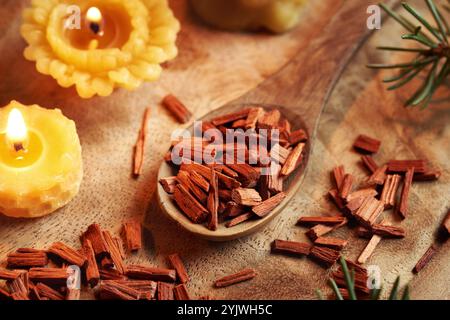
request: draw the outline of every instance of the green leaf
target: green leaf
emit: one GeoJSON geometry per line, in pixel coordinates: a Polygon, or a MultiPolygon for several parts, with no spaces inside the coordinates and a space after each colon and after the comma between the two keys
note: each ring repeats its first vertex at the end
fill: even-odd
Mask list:
{"type": "Polygon", "coordinates": [[[397,300],[398,289],[400,281],[400,277],[397,277],[394,284],[389,297],[389,300],[397,300]]]}
{"type": "Polygon", "coordinates": [[[433,94],[433,87],[435,79],[437,64],[438,66],[438,62],[435,62],[432,69],[430,70],[429,74],[425,83],[424,89],[422,91],[414,101],[413,99],[412,105],[416,106],[417,105],[424,101],[424,99],[433,94]]]}
{"type": "Polygon", "coordinates": [[[378,300],[380,299],[381,291],[382,293],[382,288],[378,289],[372,289],[370,292],[370,299],[373,300],[378,300]]]}
{"type": "MultiPolygon", "coordinates": [[[[411,32],[415,32],[416,26],[406,18],[396,13],[386,5],[383,3],[379,3],[380,7],[390,16],[400,24],[407,30],[411,32]]],[[[430,41],[432,40],[426,35],[422,33],[420,34],[426,39],[430,41]]]]}
{"type": "Polygon", "coordinates": [[[348,267],[344,258],[342,257],[341,256],[340,261],[344,275],[344,277],[349,294],[350,299],[353,300],[357,300],[357,299],[354,286],[354,282],[352,281],[352,277],[350,274],[348,267]]]}
{"type": "Polygon", "coordinates": [[[417,69],[415,68],[409,68],[405,70],[404,70],[397,75],[392,76],[388,78],[383,79],[383,82],[386,83],[394,82],[402,79],[408,75],[415,70],[417,69]]]}
{"type": "Polygon", "coordinates": [[[316,292],[316,294],[319,300],[325,300],[325,299],[321,290],[319,289],[317,289],[316,292]]]}
{"type": "Polygon", "coordinates": [[[401,38],[405,40],[414,40],[429,47],[433,48],[437,48],[438,46],[438,45],[428,40],[421,37],[416,34],[408,34],[406,35],[402,35],[401,38]]]}
{"type": "Polygon", "coordinates": [[[384,46],[380,46],[376,48],[379,50],[392,51],[409,52],[411,52],[426,53],[431,51],[429,49],[417,48],[412,48],[394,47],[384,46]]]}
{"type": "Polygon", "coordinates": [[[443,22],[441,18],[441,14],[432,0],[426,0],[426,2],[438,26],[441,33],[443,39],[442,39],[444,43],[448,44],[448,41],[446,35],[447,34],[446,29],[443,22]]]}
{"type": "Polygon", "coordinates": [[[409,21],[405,18],[399,15],[392,10],[386,5],[384,3],[380,3],[379,6],[390,16],[399,23],[407,30],[411,32],[414,32],[415,26],[409,21]]]}
{"type": "Polygon", "coordinates": [[[387,69],[406,68],[413,67],[413,68],[428,64],[435,61],[439,58],[433,56],[425,59],[419,60],[415,60],[411,62],[406,63],[392,64],[368,64],[367,67],[375,69],[387,69]]]}
{"type": "Polygon", "coordinates": [[[333,279],[329,279],[330,284],[336,296],[336,299],[339,300],[344,300],[335,281],[333,279]]]}
{"type": "Polygon", "coordinates": [[[402,300],[410,300],[409,290],[409,286],[407,285],[404,289],[403,295],[402,296],[402,300]]]}
{"type": "Polygon", "coordinates": [[[403,7],[412,15],[424,26],[440,41],[444,40],[442,34],[438,33],[428,22],[426,19],[421,16],[419,12],[412,7],[407,3],[402,3],[403,7]]]}
{"type": "Polygon", "coordinates": [[[415,71],[404,79],[389,87],[388,86],[388,90],[394,90],[399,88],[405,85],[415,78],[415,76],[421,72],[425,67],[425,65],[422,66],[422,67],[415,69],[415,71]]]}

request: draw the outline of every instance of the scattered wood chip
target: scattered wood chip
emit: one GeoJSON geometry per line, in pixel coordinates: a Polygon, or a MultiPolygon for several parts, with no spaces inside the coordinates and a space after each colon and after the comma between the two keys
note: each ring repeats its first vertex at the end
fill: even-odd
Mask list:
{"type": "Polygon", "coordinates": [[[370,188],[366,188],[360,189],[349,194],[346,198],[347,202],[350,202],[354,200],[363,198],[364,199],[368,197],[375,197],[378,193],[374,188],[368,187],[370,188]]]}
{"type": "Polygon", "coordinates": [[[247,118],[248,114],[249,116],[250,109],[245,109],[240,111],[220,116],[215,118],[211,120],[211,122],[215,127],[219,126],[233,122],[237,120],[247,118]]]}
{"type": "Polygon", "coordinates": [[[175,176],[171,177],[163,178],[162,177],[159,181],[165,192],[170,193],[168,194],[173,194],[175,189],[176,183],[177,185],[177,180],[175,176]]]}
{"type": "Polygon", "coordinates": [[[414,172],[415,168],[409,168],[406,173],[405,176],[403,187],[400,200],[400,203],[397,211],[402,218],[403,219],[405,219],[408,213],[408,202],[409,194],[413,179],[414,172]]]}
{"type": "Polygon", "coordinates": [[[208,215],[208,211],[204,208],[202,204],[195,199],[186,189],[186,188],[181,185],[177,185],[174,192],[173,196],[175,201],[184,214],[195,223],[200,223],[204,222],[208,215]]]}
{"type": "Polygon", "coordinates": [[[36,250],[29,252],[24,251],[19,249],[15,252],[7,254],[7,267],[11,269],[16,269],[36,267],[43,267],[48,264],[48,260],[46,252],[41,250],[36,250]]]}
{"type": "Polygon", "coordinates": [[[354,144],[354,148],[359,151],[361,151],[367,153],[377,153],[380,147],[381,143],[382,142],[378,140],[365,135],[359,135],[354,144]]]}
{"type": "Polygon", "coordinates": [[[219,221],[218,219],[219,197],[218,193],[219,187],[218,178],[215,171],[213,167],[211,170],[211,179],[209,182],[210,187],[208,196],[207,201],[207,206],[210,216],[208,226],[209,229],[213,231],[217,230],[219,221]]]}
{"type": "Polygon", "coordinates": [[[87,259],[87,262],[85,270],[85,274],[87,283],[92,287],[94,287],[98,284],[100,277],[100,275],[93,248],[91,241],[87,238],[82,245],[83,247],[83,252],[87,259]]]}
{"type": "Polygon", "coordinates": [[[146,142],[147,138],[149,119],[150,121],[150,113],[151,109],[147,108],[144,113],[144,115],[141,127],[139,131],[137,140],[134,149],[133,168],[133,172],[134,176],[139,176],[141,173],[144,159],[146,142]]]}
{"type": "Polygon", "coordinates": [[[449,237],[450,235],[450,209],[447,214],[442,223],[442,228],[449,237]]]}
{"type": "Polygon", "coordinates": [[[141,223],[135,219],[131,219],[123,223],[123,227],[122,232],[127,250],[129,251],[127,252],[133,252],[138,250],[142,248],[142,238],[141,223]]]}
{"type": "Polygon", "coordinates": [[[169,93],[162,101],[162,105],[175,117],[177,121],[183,124],[189,122],[190,118],[193,117],[191,113],[181,101],[173,95],[169,93]]]}
{"type": "Polygon", "coordinates": [[[386,225],[378,224],[374,224],[371,229],[374,234],[380,236],[384,238],[404,238],[406,234],[404,229],[400,227],[386,225]]]}
{"type": "Polygon", "coordinates": [[[333,189],[329,191],[328,194],[331,199],[335,204],[339,210],[343,210],[345,207],[345,205],[343,201],[339,195],[339,191],[337,189],[333,189]]]}
{"type": "Polygon", "coordinates": [[[13,280],[20,276],[21,272],[17,270],[12,270],[0,269],[0,280],[13,280]]]}
{"type": "Polygon", "coordinates": [[[156,297],[157,286],[157,282],[153,281],[145,280],[116,280],[115,283],[127,286],[128,287],[134,289],[138,291],[140,296],[140,300],[154,300],[156,297]]]}
{"type": "Polygon", "coordinates": [[[249,110],[247,118],[245,120],[245,128],[248,129],[255,129],[258,121],[264,114],[265,112],[263,108],[259,107],[253,107],[249,110]]]}
{"type": "Polygon", "coordinates": [[[162,282],[158,282],[158,286],[157,293],[158,300],[174,300],[174,284],[170,283],[162,282]]]}
{"type": "Polygon", "coordinates": [[[315,245],[323,246],[333,248],[331,249],[341,250],[347,245],[348,241],[342,239],[330,237],[318,237],[314,242],[315,245]]]}
{"type": "Polygon", "coordinates": [[[330,267],[340,258],[340,254],[339,251],[330,248],[314,245],[316,246],[313,246],[310,252],[310,256],[320,264],[326,267],[330,267]]]}
{"type": "Polygon", "coordinates": [[[242,223],[249,220],[250,219],[256,215],[252,212],[247,212],[236,217],[229,221],[224,225],[228,228],[229,228],[233,227],[242,223]]]}
{"type": "Polygon", "coordinates": [[[117,243],[114,239],[109,231],[103,231],[103,235],[106,243],[109,256],[113,262],[114,266],[120,273],[125,274],[126,270],[126,266],[124,262],[122,257],[121,250],[117,247],[117,243]]]}
{"type": "Polygon", "coordinates": [[[340,196],[342,199],[346,199],[347,197],[351,192],[353,184],[353,175],[349,174],[345,174],[345,175],[341,184],[340,191],[340,196]]]}
{"type": "Polygon", "coordinates": [[[299,129],[292,132],[291,133],[289,137],[289,142],[291,145],[295,145],[302,142],[306,142],[308,139],[307,133],[303,129],[299,129]]]}
{"type": "Polygon", "coordinates": [[[257,124],[258,128],[263,129],[273,129],[278,127],[279,122],[281,118],[281,114],[279,110],[275,109],[264,113],[259,119],[257,124]]]}
{"type": "Polygon", "coordinates": [[[191,300],[186,287],[185,284],[179,284],[174,287],[174,296],[175,300],[191,300]]]}
{"type": "Polygon", "coordinates": [[[240,205],[247,206],[255,206],[261,203],[262,199],[258,192],[254,189],[246,188],[239,188],[232,190],[232,195],[231,193],[232,200],[236,203],[240,205]]]}
{"type": "Polygon", "coordinates": [[[70,262],[68,263],[76,265],[80,268],[84,266],[87,260],[85,256],[83,254],[76,250],[66,245],[61,242],[54,242],[48,250],[49,253],[54,255],[65,261],[70,262]]]}
{"type": "Polygon", "coordinates": [[[361,206],[354,215],[357,220],[364,226],[369,227],[376,223],[378,219],[381,215],[384,209],[384,203],[372,197],[367,197],[364,201],[361,206]]]}
{"type": "Polygon", "coordinates": [[[426,171],[427,172],[414,174],[414,176],[413,180],[416,181],[432,181],[437,180],[439,179],[441,175],[441,171],[437,170],[428,170],[426,171]]]}
{"type": "Polygon", "coordinates": [[[389,209],[394,207],[395,205],[397,191],[400,184],[401,179],[401,175],[397,175],[393,174],[395,175],[387,175],[385,183],[383,187],[383,189],[380,200],[384,203],[385,209],[389,209]]]}
{"type": "Polygon", "coordinates": [[[184,284],[188,282],[190,280],[186,269],[180,257],[177,253],[168,256],[169,265],[176,271],[177,277],[179,282],[184,284]]]}
{"type": "Polygon", "coordinates": [[[97,224],[91,224],[87,229],[82,235],[80,238],[82,244],[86,239],[90,240],[91,243],[97,258],[100,259],[108,255],[107,245],[106,244],[100,226],[97,224]]]}
{"type": "Polygon", "coordinates": [[[376,169],[374,173],[368,178],[367,183],[369,185],[383,185],[386,179],[386,176],[387,164],[376,169]]]}
{"type": "Polygon", "coordinates": [[[390,160],[388,163],[388,171],[392,173],[405,173],[409,170],[413,168],[415,173],[423,173],[427,172],[427,162],[424,160],[419,160],[390,160]]]}
{"type": "Polygon", "coordinates": [[[363,155],[361,158],[362,162],[364,165],[369,171],[369,172],[373,174],[378,168],[378,166],[375,161],[371,156],[367,155],[363,155]]]}
{"type": "Polygon", "coordinates": [[[221,288],[230,286],[241,282],[246,281],[253,279],[256,275],[256,274],[255,270],[251,269],[245,269],[233,275],[226,276],[215,281],[214,284],[216,288],[221,288]]]}
{"type": "Polygon", "coordinates": [[[298,220],[297,224],[300,225],[314,225],[318,224],[327,225],[335,225],[340,224],[346,221],[346,218],[342,216],[329,216],[327,217],[323,216],[320,216],[316,217],[302,217],[298,220]]]}
{"type": "Polygon", "coordinates": [[[167,282],[176,282],[176,271],[172,269],[161,268],[151,267],[140,265],[130,265],[126,267],[126,274],[129,278],[133,279],[144,280],[160,281],[167,282]]]}
{"type": "Polygon", "coordinates": [[[292,241],[279,240],[275,240],[272,244],[271,249],[272,253],[290,254],[293,255],[305,256],[309,255],[311,247],[311,245],[304,243],[292,241]]]}
{"type": "Polygon", "coordinates": [[[122,283],[112,280],[107,280],[100,283],[98,291],[98,295],[99,299],[104,300],[140,300],[142,294],[137,290],[132,288],[122,283]]]}
{"type": "Polygon", "coordinates": [[[37,283],[41,282],[48,285],[53,286],[65,286],[67,282],[68,274],[66,268],[31,268],[28,273],[29,279],[34,282],[37,283]]]}
{"type": "Polygon", "coordinates": [[[262,218],[269,214],[272,210],[273,210],[286,198],[286,194],[283,192],[281,192],[276,195],[264,201],[257,205],[252,208],[252,212],[255,213],[258,217],[262,218]]]}
{"type": "Polygon", "coordinates": [[[433,245],[432,244],[420,259],[415,266],[413,270],[413,272],[417,274],[418,273],[429,263],[437,251],[436,247],[433,245]]]}
{"type": "Polygon", "coordinates": [[[283,176],[287,176],[291,174],[298,166],[301,163],[302,155],[305,145],[304,143],[300,143],[295,147],[289,155],[284,164],[281,171],[281,175],[283,176]]]}
{"type": "Polygon", "coordinates": [[[370,257],[371,257],[382,238],[381,236],[377,235],[373,235],[367,245],[358,258],[358,263],[363,264],[365,264],[370,257]]]}
{"type": "Polygon", "coordinates": [[[39,296],[41,299],[46,298],[49,300],[65,300],[65,298],[62,294],[48,286],[42,283],[38,283],[36,286],[39,296]]]}
{"type": "Polygon", "coordinates": [[[337,190],[340,190],[342,184],[344,179],[345,174],[345,170],[343,165],[340,166],[336,167],[335,167],[332,172],[332,179],[334,182],[337,190]]]}

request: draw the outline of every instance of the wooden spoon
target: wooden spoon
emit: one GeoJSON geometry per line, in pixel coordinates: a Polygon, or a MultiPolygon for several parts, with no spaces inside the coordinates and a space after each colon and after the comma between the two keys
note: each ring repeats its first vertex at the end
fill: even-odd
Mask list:
{"type": "MultiPolygon", "coordinates": [[[[266,107],[276,106],[293,125],[294,129],[302,128],[307,131],[310,138],[305,151],[304,164],[292,174],[287,182],[286,197],[282,203],[264,218],[257,220],[251,220],[227,229],[222,223],[216,231],[208,230],[205,226],[192,223],[177,207],[171,198],[158,183],[158,200],[163,211],[185,229],[205,239],[216,241],[226,241],[252,234],[261,228],[278,215],[295,194],[301,184],[310,154],[311,143],[314,139],[319,118],[323,108],[345,67],[371,32],[366,28],[367,10],[367,0],[346,0],[327,26],[308,48],[302,51],[287,65],[276,74],[248,93],[232,102],[217,109],[204,116],[201,120],[207,120],[243,108],[247,105],[259,105],[266,107]]],[[[175,170],[164,161],[159,170],[158,179],[175,175],[175,170]]]]}

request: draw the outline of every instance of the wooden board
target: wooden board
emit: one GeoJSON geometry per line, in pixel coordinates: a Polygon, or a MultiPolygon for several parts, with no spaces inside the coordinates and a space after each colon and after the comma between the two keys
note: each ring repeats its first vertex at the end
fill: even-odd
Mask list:
{"type": "MultiPolygon", "coordinates": [[[[4,16],[7,11],[12,20],[0,22],[2,60],[0,64],[0,105],[6,105],[12,98],[28,104],[37,103],[48,107],[59,106],[68,117],[76,121],[83,146],[85,176],[80,194],[72,203],[55,214],[39,220],[16,220],[0,217],[0,257],[17,247],[28,246],[44,247],[57,239],[74,245],[80,233],[92,222],[98,222],[104,227],[116,232],[123,220],[129,217],[142,217],[146,225],[144,250],[131,258],[132,262],[164,265],[167,254],[179,252],[185,261],[192,279],[188,286],[193,297],[208,294],[215,298],[294,299],[314,298],[314,289],[325,287],[327,272],[308,260],[269,255],[270,242],[275,239],[303,240],[305,230],[294,226],[298,216],[326,213],[334,209],[324,197],[330,186],[328,171],[338,163],[355,163],[346,168],[361,178],[365,173],[357,164],[358,157],[350,148],[356,133],[366,133],[382,138],[383,144],[379,159],[387,160],[393,154],[406,158],[426,156],[443,170],[443,176],[438,183],[414,185],[411,198],[411,216],[403,224],[408,233],[406,240],[383,241],[369,263],[380,265],[384,281],[391,283],[399,273],[404,281],[412,280],[412,298],[450,298],[448,257],[449,245],[444,246],[429,266],[416,278],[409,272],[433,239],[433,233],[448,204],[450,187],[448,146],[450,140],[448,100],[422,113],[417,110],[405,110],[401,108],[404,93],[387,93],[380,83],[380,76],[364,67],[365,63],[376,58],[373,47],[382,38],[396,39],[399,31],[384,29],[360,52],[334,92],[321,121],[308,172],[301,190],[281,215],[258,234],[228,243],[212,243],[198,239],[178,228],[160,212],[155,201],[156,171],[167,148],[170,134],[178,126],[158,104],[163,95],[171,92],[182,98],[198,117],[250,90],[285,64],[318,33],[337,7],[340,1],[312,1],[304,13],[304,23],[293,32],[282,36],[225,33],[206,28],[194,18],[183,1],[172,1],[176,14],[184,26],[179,38],[180,56],[169,64],[161,80],[153,84],[147,84],[135,92],[118,91],[109,98],[97,98],[86,101],[79,99],[73,90],[60,89],[52,80],[37,73],[33,65],[21,57],[25,42],[19,37],[20,12],[25,4],[7,0],[0,10],[4,16]],[[152,131],[143,175],[136,181],[131,178],[131,153],[144,108],[149,105],[153,106],[152,131]],[[258,272],[258,277],[247,283],[221,290],[212,289],[214,278],[240,270],[245,267],[254,267],[258,272]]],[[[356,258],[366,242],[352,237],[346,256],[356,258]]],[[[346,238],[351,232],[345,229],[337,233],[346,238]]]]}

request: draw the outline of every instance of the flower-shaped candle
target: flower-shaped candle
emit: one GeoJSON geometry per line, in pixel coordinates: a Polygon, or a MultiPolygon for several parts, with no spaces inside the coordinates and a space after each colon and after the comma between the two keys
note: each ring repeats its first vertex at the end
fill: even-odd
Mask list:
{"type": "Polygon", "coordinates": [[[116,87],[122,87],[130,90],[135,89],[145,81],[153,81],[159,78],[162,70],[161,64],[177,56],[176,37],[180,27],[166,0],[34,0],[31,7],[23,12],[24,21],[21,32],[28,44],[24,54],[28,60],[35,61],[37,70],[43,74],[50,75],[63,87],[69,87],[75,85],[78,93],[83,98],[89,98],[95,95],[106,96],[110,95],[116,87]]]}
{"type": "Polygon", "coordinates": [[[50,110],[42,108],[36,105],[30,106],[25,106],[13,100],[8,106],[0,109],[0,212],[10,217],[32,218],[46,215],[67,204],[78,192],[81,182],[83,173],[82,166],[81,147],[74,122],[65,117],[58,109],[50,110]]]}

